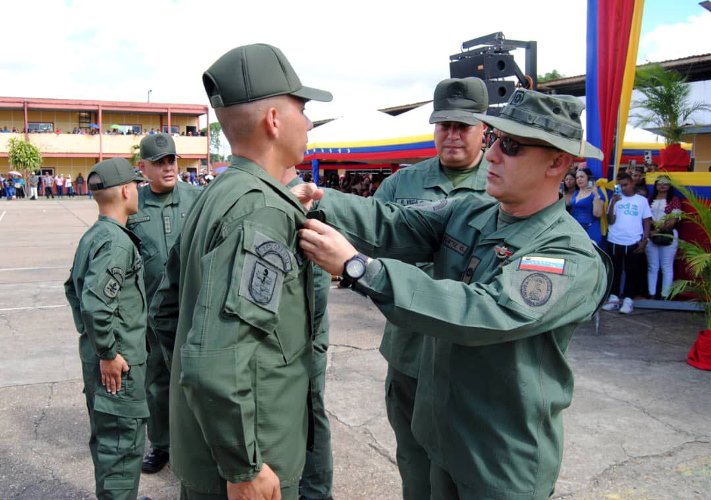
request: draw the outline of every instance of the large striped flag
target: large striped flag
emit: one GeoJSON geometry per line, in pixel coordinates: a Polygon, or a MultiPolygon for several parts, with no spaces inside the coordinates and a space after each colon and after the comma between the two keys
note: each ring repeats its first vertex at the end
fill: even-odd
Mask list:
{"type": "MultiPolygon", "coordinates": [[[[613,141],[619,126],[624,132],[632,90],[644,0],[588,0],[586,80],[586,106],[587,112],[586,135],[589,142],[601,149],[604,155],[604,161],[586,160],[595,177],[608,177],[608,165],[615,165],[618,160],[618,154],[613,148],[613,141]],[[625,91],[623,96],[623,81],[625,91]]],[[[618,142],[621,151],[622,139],[620,135],[618,142]]]]}

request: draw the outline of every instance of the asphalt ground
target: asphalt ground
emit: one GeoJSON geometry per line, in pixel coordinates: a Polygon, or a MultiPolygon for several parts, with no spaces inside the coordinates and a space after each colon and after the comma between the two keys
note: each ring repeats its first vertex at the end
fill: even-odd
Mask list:
{"type": "MultiPolygon", "coordinates": [[[[697,370],[686,363],[686,355],[704,321],[701,313],[637,310],[630,316],[601,312],[598,336],[590,323],[579,327],[568,354],[577,378],[573,405],[565,413],[566,441],[564,459],[554,498],[597,499],[711,499],[711,372],[697,370]]],[[[85,199],[0,201],[0,495],[0,499],[76,499],[93,497],[93,470],[88,447],[89,426],[82,389],[76,334],[63,290],[77,241],[97,217],[95,202],[85,199]]],[[[327,408],[332,426],[334,454],[334,499],[399,499],[400,487],[395,460],[395,442],[384,412],[383,389],[386,366],[377,350],[384,320],[368,299],[333,286],[330,294],[331,340],[327,378],[327,408]]],[[[140,494],[157,499],[177,499],[178,484],[169,467],[158,474],[142,476],[140,494]]]]}

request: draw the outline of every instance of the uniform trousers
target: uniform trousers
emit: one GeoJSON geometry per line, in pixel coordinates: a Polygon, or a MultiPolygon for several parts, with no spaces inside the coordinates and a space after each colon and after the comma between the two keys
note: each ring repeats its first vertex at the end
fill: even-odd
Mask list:
{"type": "Polygon", "coordinates": [[[332,493],[333,469],[330,426],[325,410],[324,396],[325,392],[325,382],[327,363],[327,353],[314,350],[312,358],[312,371],[310,375],[311,401],[314,426],[313,435],[313,448],[306,451],[306,460],[299,487],[299,495],[308,499],[328,499],[332,493]]]}
{"type": "Polygon", "coordinates": [[[96,495],[99,500],[118,499],[134,500],[137,496],[145,441],[145,416],[141,406],[145,407],[145,402],[141,403],[144,392],[145,364],[132,366],[122,377],[122,387],[117,396],[108,395],[102,385],[99,364],[82,362],[85,397],[90,420],[90,436],[89,447],[94,465],[95,475],[96,495]]]}
{"type": "Polygon", "coordinates": [[[170,374],[162,350],[154,331],[148,330],[147,335],[149,350],[146,367],[146,397],[150,414],[147,423],[147,435],[153,449],[169,452],[169,396],[170,374]]]}
{"type": "Polygon", "coordinates": [[[411,426],[418,380],[395,369],[389,365],[385,385],[385,399],[388,418],[395,435],[397,444],[396,457],[398,466],[402,481],[403,500],[430,500],[430,461],[426,451],[416,440],[411,430],[411,426]]]}

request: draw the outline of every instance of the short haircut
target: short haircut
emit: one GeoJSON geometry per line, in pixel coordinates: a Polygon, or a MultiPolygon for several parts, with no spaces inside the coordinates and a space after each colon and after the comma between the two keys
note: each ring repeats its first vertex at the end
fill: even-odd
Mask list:
{"type": "Polygon", "coordinates": [[[631,176],[628,174],[623,172],[619,174],[618,174],[616,178],[617,181],[619,182],[623,180],[627,180],[631,182],[632,180],[631,176]]]}

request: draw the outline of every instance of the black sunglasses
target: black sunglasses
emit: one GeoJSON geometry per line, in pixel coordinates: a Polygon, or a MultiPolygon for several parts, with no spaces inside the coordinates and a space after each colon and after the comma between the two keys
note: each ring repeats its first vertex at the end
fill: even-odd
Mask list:
{"type": "Polygon", "coordinates": [[[516,140],[509,136],[498,136],[494,130],[489,130],[486,134],[485,139],[487,148],[491,148],[497,140],[500,142],[500,147],[503,153],[508,156],[513,157],[519,154],[522,147],[533,147],[549,149],[559,149],[554,146],[542,144],[537,144],[523,143],[516,140]]]}

